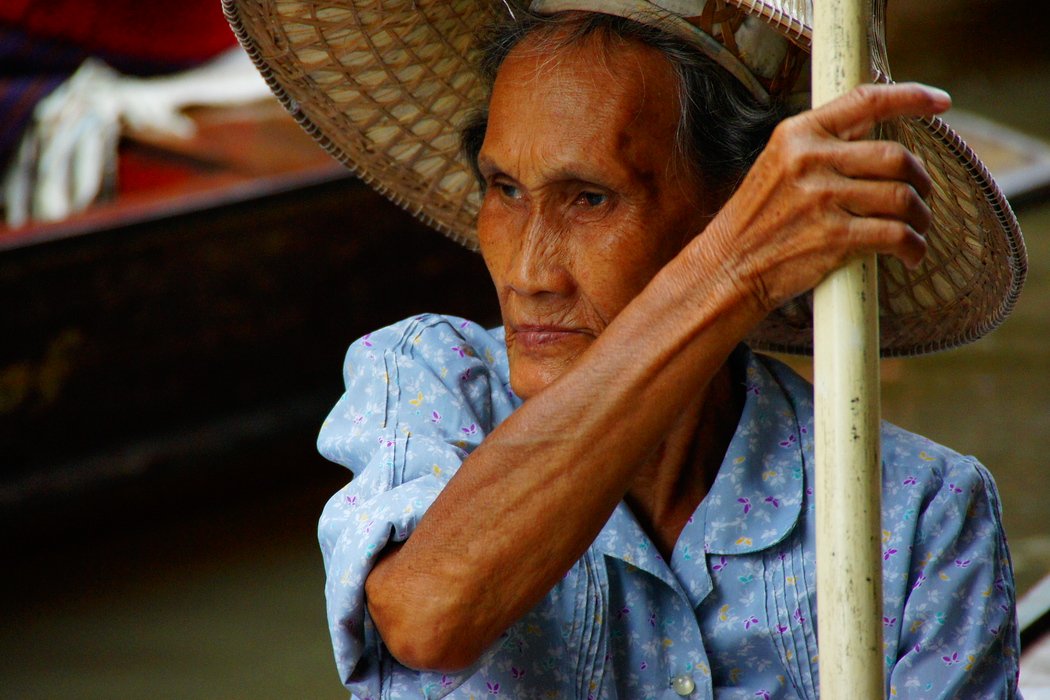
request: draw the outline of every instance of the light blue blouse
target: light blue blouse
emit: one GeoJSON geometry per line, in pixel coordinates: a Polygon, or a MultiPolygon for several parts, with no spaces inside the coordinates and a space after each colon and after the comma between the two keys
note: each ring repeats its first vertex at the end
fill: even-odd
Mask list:
{"type": "MultiPolygon", "coordinates": [[[[368,335],[351,345],[344,368],[346,391],[320,430],[319,448],[324,456],[351,469],[355,478],[326,504],[318,529],[327,572],[327,609],[338,670],[345,685],[357,698],[622,698],[816,698],[818,693],[813,508],[813,411],[810,386],[783,364],[746,351],[746,404],[716,480],[678,538],[670,562],[665,562],[624,503],[620,504],[587,552],[538,606],[508,630],[471,670],[454,675],[416,671],[400,665],[386,650],[367,614],[363,585],[377,554],[391,541],[403,541],[468,454],[521,403],[511,390],[503,334],[457,318],[424,314],[368,335]]],[[[1018,644],[1014,585],[994,481],[980,463],[886,423],[883,428],[884,645],[888,696],[910,698],[1017,698],[1018,644]]],[[[556,528],[559,514],[551,512],[548,526],[556,528]]]]}

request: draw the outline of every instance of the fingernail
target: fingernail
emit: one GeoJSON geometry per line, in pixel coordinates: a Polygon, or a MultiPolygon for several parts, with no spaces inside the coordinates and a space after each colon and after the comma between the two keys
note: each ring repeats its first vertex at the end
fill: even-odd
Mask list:
{"type": "Polygon", "coordinates": [[[930,89],[934,97],[939,101],[950,103],[952,99],[948,92],[940,88],[932,87],[930,89]]]}

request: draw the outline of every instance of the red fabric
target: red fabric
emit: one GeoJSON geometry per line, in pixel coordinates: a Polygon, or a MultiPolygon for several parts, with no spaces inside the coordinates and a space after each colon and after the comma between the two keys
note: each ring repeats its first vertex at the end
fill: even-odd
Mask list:
{"type": "Polygon", "coordinates": [[[0,5],[0,22],[20,29],[28,35],[62,41],[85,49],[87,53],[122,56],[166,63],[192,65],[208,59],[234,45],[236,41],[222,13],[219,0],[1,0],[0,5]]]}

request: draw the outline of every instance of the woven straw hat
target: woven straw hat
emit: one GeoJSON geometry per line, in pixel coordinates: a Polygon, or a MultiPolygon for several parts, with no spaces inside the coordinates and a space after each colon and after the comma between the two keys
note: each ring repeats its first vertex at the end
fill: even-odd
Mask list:
{"type": "MultiPolygon", "coordinates": [[[[321,145],[374,188],[434,228],[470,248],[477,248],[475,220],[481,199],[472,172],[460,155],[458,129],[487,96],[474,61],[474,38],[503,13],[520,11],[513,0],[222,0],[225,13],[239,39],[279,99],[321,145]]],[[[1005,198],[973,151],[939,118],[895,120],[882,126],[882,137],[899,140],[923,161],[935,185],[927,201],[934,213],[927,257],[920,268],[910,271],[893,258],[880,258],[880,319],[882,356],[913,355],[957,346],[976,339],[995,328],[1013,308],[1026,273],[1026,254],[1018,224],[1005,198]]],[[[759,100],[807,93],[813,0],[538,0],[533,11],[593,10],[654,22],[691,41],[745,84],[759,100]]],[[[798,299],[769,317],[748,339],[757,347],[788,352],[811,353],[812,321],[807,297],[798,299]]],[[[875,0],[871,32],[873,74],[877,81],[890,82],[883,29],[885,0],[875,0]]]]}

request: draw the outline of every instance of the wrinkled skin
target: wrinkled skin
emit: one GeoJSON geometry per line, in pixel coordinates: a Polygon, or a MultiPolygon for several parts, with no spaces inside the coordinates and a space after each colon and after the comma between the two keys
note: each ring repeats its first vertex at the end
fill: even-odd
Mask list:
{"type": "Polygon", "coordinates": [[[666,557],[703,495],[732,435],[740,405],[724,364],[730,352],[771,309],[810,288],[853,255],[873,251],[896,256],[910,266],[921,261],[931,214],[922,199],[931,184],[916,159],[898,144],[862,140],[878,121],[899,115],[928,115],[949,108],[945,93],[918,85],[867,87],[782,123],[740,187],[724,205],[709,199],[675,156],[671,140],[677,106],[668,64],[648,47],[599,37],[552,55],[526,40],[512,51],[498,73],[479,163],[489,185],[478,221],[481,246],[498,294],[506,326],[513,389],[527,400],[470,455],[402,547],[387,551],[365,583],[370,612],[389,650],[409,667],[456,671],[473,663],[496,638],[541,599],[588,547],[618,502],[625,499],[666,557]],[[559,527],[547,526],[554,513],[559,527]]]}
{"type": "MultiPolygon", "coordinates": [[[[632,45],[624,62],[635,67],[637,80],[622,80],[601,61],[522,50],[503,65],[490,102],[490,124],[478,163],[488,186],[478,222],[481,249],[497,290],[505,323],[514,390],[528,398],[557,378],[672,257],[706,226],[713,203],[673,151],[678,109],[674,78],[665,59],[654,49],[632,45]]],[[[870,109],[854,96],[855,108],[844,114],[812,113],[782,124],[756,169],[715,225],[735,231],[733,244],[743,254],[753,247],[758,259],[749,260],[739,283],[749,286],[756,302],[768,309],[811,287],[861,242],[862,249],[897,254],[909,264],[917,263],[925,248],[919,233],[929,226],[929,212],[919,195],[928,191],[929,181],[916,160],[896,143],[844,144],[840,141],[864,137],[874,122],[866,118],[854,124],[858,111],[870,109]]]]}
{"type": "Polygon", "coordinates": [[[559,377],[657,273],[707,224],[710,205],[687,168],[673,153],[678,111],[674,76],[664,58],[656,50],[632,46],[637,80],[617,80],[606,67],[570,54],[548,57],[543,52],[512,54],[501,68],[490,103],[489,126],[479,158],[479,169],[488,184],[478,221],[480,247],[498,294],[506,332],[513,387],[520,397],[530,397],[559,377]]]}

